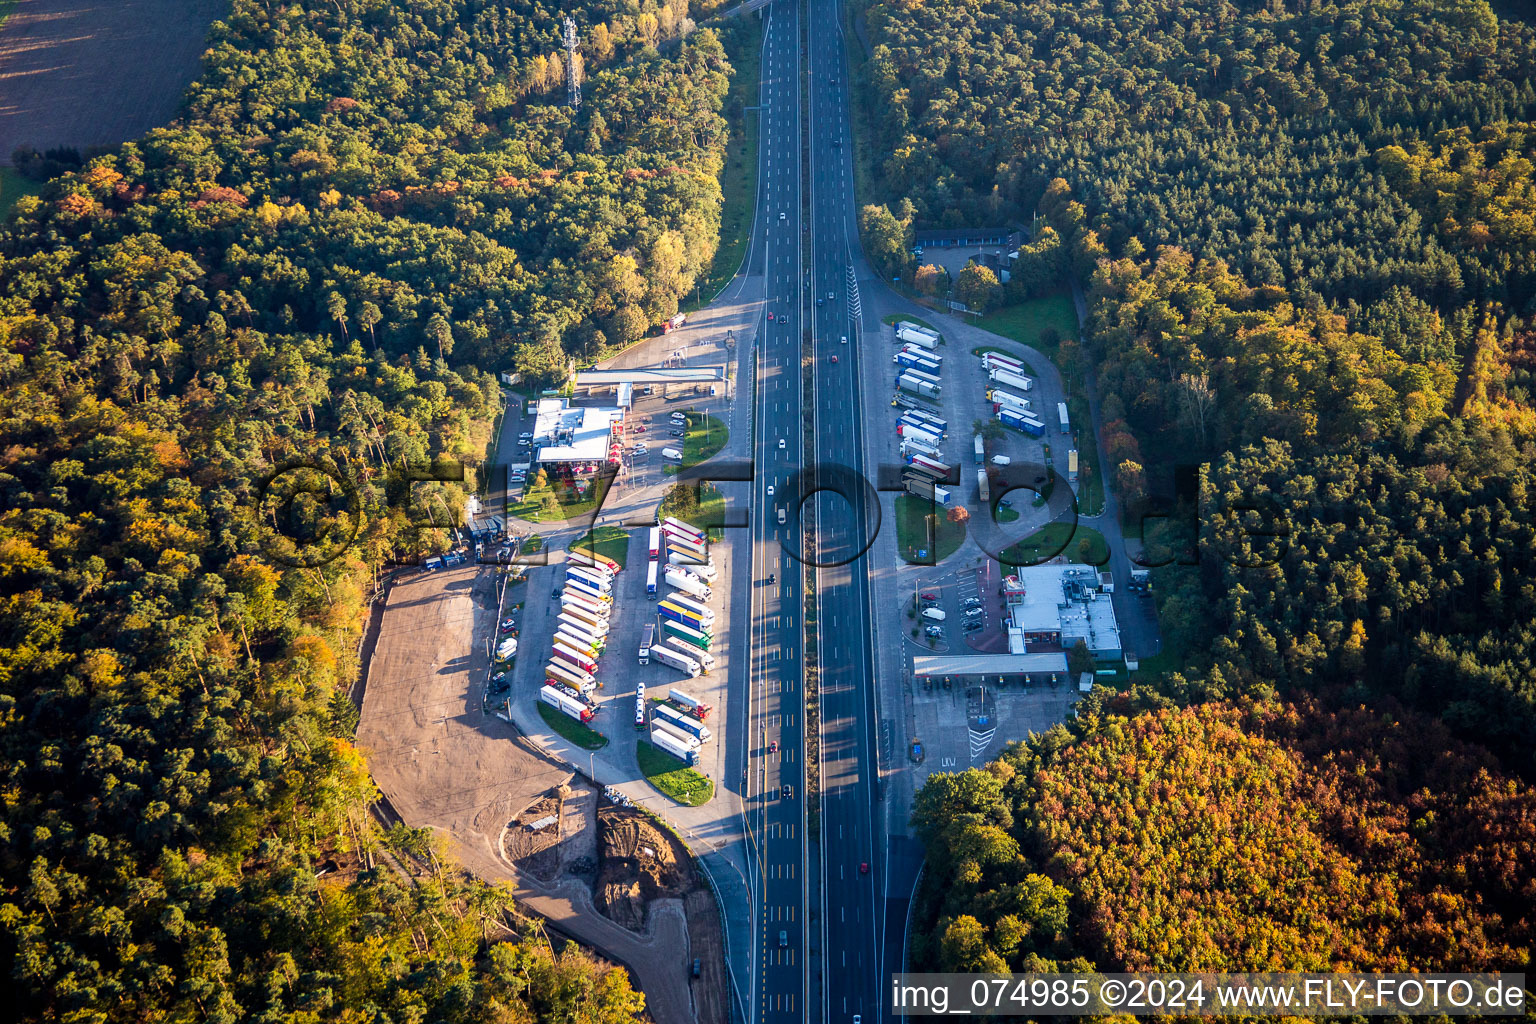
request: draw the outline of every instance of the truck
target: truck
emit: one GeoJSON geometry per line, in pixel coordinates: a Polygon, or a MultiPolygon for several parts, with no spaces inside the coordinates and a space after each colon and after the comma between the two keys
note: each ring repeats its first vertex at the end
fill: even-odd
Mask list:
{"type": "Polygon", "coordinates": [[[655,560],[659,557],[661,531],[659,527],[655,526],[650,528],[648,538],[648,555],[650,559],[655,560]]]}
{"type": "Polygon", "coordinates": [[[682,672],[690,678],[698,676],[701,671],[697,661],[666,645],[656,645],[651,650],[652,656],[655,660],[672,667],[682,672]]]}
{"type": "Polygon", "coordinates": [[[1013,387],[1026,392],[1033,388],[1033,378],[1002,368],[995,368],[989,371],[989,379],[995,383],[1007,387],[1013,387]]]}
{"type": "Polygon", "coordinates": [[[985,449],[984,440],[982,436],[978,434],[974,436],[974,463],[981,466],[985,461],[985,449]]]}
{"type": "Polygon", "coordinates": [[[929,471],[937,479],[943,480],[949,477],[951,470],[947,463],[921,455],[913,455],[908,458],[908,465],[922,468],[929,471]]]}
{"type": "Polygon", "coordinates": [[[680,312],[662,323],[661,327],[663,334],[667,334],[674,330],[681,328],[687,321],[686,314],[680,312]]]}
{"type": "Polygon", "coordinates": [[[660,721],[687,734],[692,735],[705,743],[712,738],[712,731],[700,721],[676,709],[664,704],[654,705],[652,716],[653,722],[660,721]]]}
{"type": "Polygon", "coordinates": [[[658,748],[681,760],[685,765],[692,766],[697,763],[697,750],[686,745],[679,739],[664,731],[653,728],[651,732],[651,743],[658,748]]]}
{"type": "Polygon", "coordinates": [[[546,685],[540,689],[539,696],[540,700],[579,722],[590,723],[595,716],[595,712],[590,706],[556,686],[546,685]]]}
{"type": "Polygon", "coordinates": [[[589,673],[575,668],[558,660],[553,660],[545,666],[546,679],[562,684],[585,695],[589,695],[597,689],[596,679],[589,673]]]}
{"type": "Polygon", "coordinates": [[[984,369],[991,370],[995,368],[1001,368],[1024,376],[1028,369],[1022,360],[994,351],[983,352],[981,359],[984,369]]]}
{"type": "Polygon", "coordinates": [[[667,540],[668,552],[677,551],[701,559],[709,558],[707,547],[702,543],[692,541],[674,536],[667,540]]]}
{"type": "Polygon", "coordinates": [[[1044,436],[1044,424],[1029,413],[1016,413],[1007,409],[999,409],[996,414],[998,420],[1006,426],[1022,431],[1031,436],[1038,437],[1044,436]]]}
{"type": "Polygon", "coordinates": [[[939,387],[942,383],[941,378],[937,375],[920,370],[907,370],[904,374],[932,384],[939,387]]]}
{"type": "Polygon", "coordinates": [[[1029,412],[1032,407],[1030,401],[1001,388],[992,388],[987,391],[988,400],[994,404],[994,412],[998,406],[1010,408],[1017,412],[1029,412]]]}
{"type": "Polygon", "coordinates": [[[943,506],[948,505],[950,500],[950,493],[946,488],[913,479],[907,479],[904,483],[905,488],[909,493],[922,498],[932,500],[935,504],[943,506]]]}
{"type": "Polygon", "coordinates": [[[685,692],[675,688],[670,688],[668,694],[669,698],[695,717],[702,721],[707,719],[712,710],[712,706],[705,703],[685,692]]]}
{"type": "Polygon", "coordinates": [[[901,480],[904,485],[909,480],[931,485],[944,484],[947,480],[935,471],[919,465],[908,465],[902,468],[901,480]]]}
{"type": "Polygon", "coordinates": [[[691,609],[685,608],[675,604],[671,598],[659,602],[658,611],[665,619],[681,623],[697,630],[704,631],[712,629],[714,624],[713,612],[703,615],[691,609]]]}
{"type": "Polygon", "coordinates": [[[568,550],[566,563],[603,569],[612,574],[617,574],[623,567],[615,561],[583,547],[573,547],[568,550]]]}
{"type": "Polygon", "coordinates": [[[712,643],[712,636],[708,631],[698,630],[679,621],[666,620],[662,624],[662,629],[667,635],[685,642],[696,649],[708,651],[712,643]]]}
{"type": "Polygon", "coordinates": [[[679,569],[674,568],[667,571],[664,578],[667,584],[694,598],[707,601],[712,597],[711,589],[694,577],[679,569]]]}
{"type": "Polygon", "coordinates": [[[916,345],[906,344],[900,351],[908,352],[936,363],[942,363],[944,357],[938,353],[916,345]]]}
{"type": "Polygon", "coordinates": [[[912,376],[912,371],[905,371],[897,378],[896,384],[899,389],[921,396],[936,399],[940,397],[942,391],[942,387],[929,381],[912,376]]]}
{"type": "Polygon", "coordinates": [[[918,407],[916,400],[910,397],[897,392],[893,396],[891,403],[892,407],[899,407],[905,409],[914,409],[918,407]]]}
{"type": "Polygon", "coordinates": [[[655,601],[658,597],[658,561],[653,560],[648,563],[646,586],[646,596],[650,599],[655,601]]]}
{"type": "Polygon", "coordinates": [[[899,447],[900,452],[903,456],[921,454],[933,458],[940,458],[942,454],[938,449],[926,443],[916,440],[903,439],[899,447]]]}
{"type": "Polygon", "coordinates": [[[606,637],[608,630],[608,622],[604,619],[600,619],[576,608],[563,608],[560,614],[561,619],[572,623],[600,637],[606,637]]]}
{"type": "Polygon", "coordinates": [[[698,541],[702,541],[705,535],[703,531],[675,517],[668,517],[662,520],[662,526],[670,531],[682,533],[691,536],[698,541]]]}
{"type": "Polygon", "coordinates": [[[701,559],[685,552],[669,550],[667,562],[672,565],[687,567],[691,571],[700,576],[708,582],[712,582],[717,577],[717,571],[711,558],[706,557],[701,559]]]}
{"type": "Polygon", "coordinates": [[[638,663],[644,665],[650,663],[650,652],[655,640],[656,628],[655,623],[646,623],[643,628],[642,636],[638,651],[638,663]]]}
{"type": "Polygon", "coordinates": [[[895,340],[901,343],[916,345],[929,350],[936,349],[942,340],[942,334],[909,321],[901,321],[895,324],[895,340]]]}
{"type": "Polygon", "coordinates": [[[1147,593],[1151,591],[1152,587],[1149,570],[1143,569],[1131,569],[1128,585],[1128,590],[1135,593],[1147,593]]]}
{"type": "Polygon", "coordinates": [[[916,410],[904,412],[897,420],[900,425],[913,427],[941,437],[947,437],[947,431],[943,421],[932,417],[921,416],[916,410]]]}
{"type": "Polygon", "coordinates": [[[1068,435],[1071,431],[1070,424],[1068,407],[1065,402],[1059,402],[1057,408],[1061,432],[1068,435]]]}
{"type": "Polygon", "coordinates": [[[598,666],[597,661],[588,653],[580,651],[573,645],[569,645],[561,641],[557,636],[552,641],[552,655],[554,659],[558,659],[573,666],[577,669],[588,674],[596,673],[598,666]]]}
{"type": "Polygon", "coordinates": [[[914,369],[932,375],[937,375],[941,370],[940,364],[915,353],[904,350],[893,355],[893,363],[905,368],[914,369]]]}
{"type": "Polygon", "coordinates": [[[669,596],[668,600],[675,605],[702,615],[706,614],[713,616],[714,612],[699,600],[679,594],[674,594],[669,596]]]}
{"type": "Polygon", "coordinates": [[[587,584],[605,593],[611,593],[614,581],[613,575],[604,570],[592,567],[574,566],[568,566],[565,577],[567,582],[579,582],[587,584]]]}
{"type": "Polygon", "coordinates": [[[920,423],[927,424],[931,430],[947,437],[947,420],[921,409],[914,409],[904,414],[903,418],[912,419],[920,423]]]}
{"type": "Polygon", "coordinates": [[[611,603],[612,598],[611,589],[606,590],[587,580],[568,578],[565,582],[565,591],[569,593],[574,591],[575,595],[585,597],[600,603],[611,603]]]}
{"type": "Polygon", "coordinates": [[[712,671],[716,663],[715,657],[707,652],[693,648],[682,641],[674,638],[668,640],[668,646],[678,653],[695,661],[700,667],[703,673],[708,673],[712,671]]]}
{"type": "Polygon", "coordinates": [[[578,642],[576,646],[586,648],[600,654],[606,646],[606,635],[592,631],[588,626],[575,620],[567,619],[557,619],[556,626],[556,635],[563,635],[578,642]]]}
{"type": "Polygon", "coordinates": [[[985,468],[978,468],[976,471],[976,476],[978,487],[979,500],[983,503],[988,503],[990,499],[989,492],[989,480],[985,468]]]}
{"type": "Polygon", "coordinates": [[[942,439],[936,433],[924,426],[920,426],[910,423],[897,423],[897,435],[904,440],[914,440],[938,448],[942,439]]]}
{"type": "Polygon", "coordinates": [[[578,593],[573,589],[568,589],[566,593],[562,593],[561,604],[562,611],[569,609],[578,610],[605,622],[610,618],[610,606],[578,593]]]}

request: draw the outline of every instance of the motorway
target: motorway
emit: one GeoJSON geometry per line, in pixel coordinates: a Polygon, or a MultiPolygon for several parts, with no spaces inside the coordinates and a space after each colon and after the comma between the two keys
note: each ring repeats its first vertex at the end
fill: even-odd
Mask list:
{"type": "Polygon", "coordinates": [[[804,462],[800,314],[803,303],[801,233],[802,180],[800,152],[800,15],[794,0],[776,0],[766,9],[761,90],[759,193],[752,255],[764,277],[764,312],[775,319],[760,326],[755,375],[757,410],[752,491],[752,725],[745,736],[752,762],[745,797],[756,862],[758,951],[753,970],[753,1019],[788,1024],[808,1019],[807,836],[805,825],[804,659],[801,576],[784,551],[797,519],[787,501],[792,477],[804,462]],[[785,509],[785,523],[779,523],[778,509],[785,509]]]}

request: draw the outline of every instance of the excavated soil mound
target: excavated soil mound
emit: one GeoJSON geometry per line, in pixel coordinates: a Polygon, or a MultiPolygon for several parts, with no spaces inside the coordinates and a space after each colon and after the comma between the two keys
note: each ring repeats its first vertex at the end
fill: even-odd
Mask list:
{"type": "Polygon", "coordinates": [[[600,912],[621,926],[637,931],[644,929],[646,905],[653,899],[685,896],[700,885],[686,849],[671,833],[635,809],[608,805],[598,810],[599,864],[593,900],[600,912]]]}

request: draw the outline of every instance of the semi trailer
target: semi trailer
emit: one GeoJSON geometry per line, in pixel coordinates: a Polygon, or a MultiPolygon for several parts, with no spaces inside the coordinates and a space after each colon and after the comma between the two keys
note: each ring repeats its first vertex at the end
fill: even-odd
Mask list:
{"type": "Polygon", "coordinates": [[[914,394],[930,398],[939,398],[942,392],[942,387],[929,381],[913,376],[913,371],[905,371],[896,379],[896,384],[899,389],[914,394]]]}
{"type": "Polygon", "coordinates": [[[597,682],[591,674],[561,661],[552,659],[545,669],[547,679],[559,682],[576,690],[585,696],[595,692],[597,688],[597,682]]]}
{"type": "Polygon", "coordinates": [[[943,487],[915,479],[909,478],[904,481],[904,486],[907,491],[915,496],[933,501],[937,505],[945,506],[949,504],[951,496],[949,490],[943,487]]]}
{"type": "Polygon", "coordinates": [[[588,723],[595,717],[595,712],[590,706],[556,686],[546,685],[540,689],[539,696],[540,700],[579,722],[588,723]]]}
{"type": "Polygon", "coordinates": [[[712,637],[709,632],[693,628],[680,621],[665,620],[662,624],[662,629],[667,635],[683,641],[689,645],[699,650],[707,651],[712,643],[712,637]]]}
{"type": "Polygon", "coordinates": [[[1008,409],[999,409],[996,414],[998,420],[1006,426],[1022,431],[1031,436],[1038,437],[1044,436],[1044,424],[1029,413],[1016,413],[1008,409]]]}
{"type": "Polygon", "coordinates": [[[658,596],[658,561],[653,560],[648,563],[646,586],[646,596],[652,600],[656,600],[658,596]]]}
{"type": "Polygon", "coordinates": [[[712,732],[706,725],[694,718],[665,704],[653,705],[652,722],[661,721],[687,734],[692,735],[703,742],[708,742],[712,737],[712,732]]]}
{"type": "Polygon", "coordinates": [[[988,400],[994,404],[994,412],[997,407],[1005,407],[1021,413],[1030,411],[1032,407],[1030,401],[1001,388],[992,388],[987,391],[988,400]]]}
{"type": "Polygon", "coordinates": [[[645,623],[638,651],[638,663],[644,665],[650,663],[650,652],[655,640],[656,628],[655,623],[645,623]]]}
{"type": "Polygon", "coordinates": [[[685,765],[692,766],[697,763],[697,751],[683,743],[680,739],[676,738],[664,731],[653,729],[651,733],[651,743],[658,748],[681,760],[685,765]]]}
{"type": "Polygon", "coordinates": [[[710,673],[716,665],[716,659],[709,653],[692,647],[677,639],[673,638],[668,640],[668,646],[679,654],[692,659],[698,664],[703,673],[710,673]]]}
{"type": "Polygon", "coordinates": [[[1008,387],[1013,387],[1026,392],[1033,388],[1033,378],[1004,368],[998,367],[989,371],[989,379],[995,383],[1008,387]]]}
{"type": "Polygon", "coordinates": [[[717,577],[717,571],[711,559],[707,558],[700,559],[686,553],[677,551],[668,551],[668,564],[685,567],[708,582],[712,582],[717,577]]]}
{"type": "Polygon", "coordinates": [[[893,363],[908,369],[912,369],[932,375],[937,375],[941,370],[940,364],[929,358],[910,351],[904,350],[893,355],[893,363]]]}
{"type": "Polygon", "coordinates": [[[573,667],[577,670],[591,675],[597,671],[598,664],[595,658],[571,645],[562,642],[557,636],[552,641],[552,660],[558,660],[573,667]]]}
{"type": "Polygon", "coordinates": [[[679,569],[674,568],[667,571],[664,578],[667,584],[694,598],[701,600],[709,600],[712,595],[710,588],[696,578],[679,569]]]}
{"type": "Polygon", "coordinates": [[[665,619],[683,624],[697,630],[703,631],[712,630],[714,623],[713,611],[705,615],[675,603],[674,598],[669,598],[658,603],[658,611],[665,619]]]}
{"type": "Polygon", "coordinates": [[[685,692],[675,688],[670,688],[668,694],[671,700],[700,720],[706,720],[712,710],[712,706],[705,703],[685,692]]]}
{"type": "Polygon", "coordinates": [[[694,659],[667,645],[663,644],[652,647],[651,652],[652,656],[655,660],[674,668],[691,678],[698,676],[701,672],[699,665],[694,659]]]}

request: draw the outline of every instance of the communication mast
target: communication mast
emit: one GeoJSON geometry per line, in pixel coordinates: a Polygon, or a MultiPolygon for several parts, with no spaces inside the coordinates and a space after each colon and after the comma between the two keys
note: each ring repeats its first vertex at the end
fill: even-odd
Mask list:
{"type": "Polygon", "coordinates": [[[568,16],[563,16],[564,30],[563,43],[568,55],[566,63],[568,94],[568,103],[574,109],[579,109],[581,102],[580,69],[579,64],[580,58],[578,52],[579,41],[575,22],[568,16]]]}

